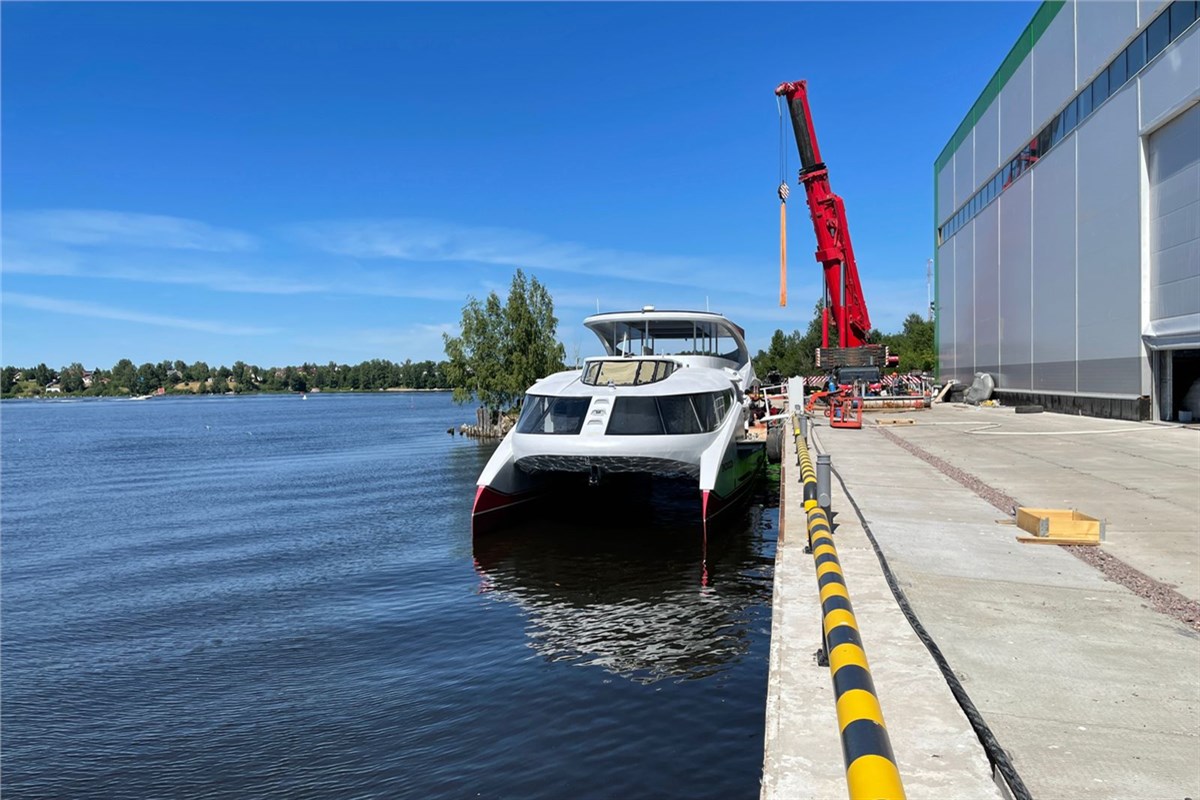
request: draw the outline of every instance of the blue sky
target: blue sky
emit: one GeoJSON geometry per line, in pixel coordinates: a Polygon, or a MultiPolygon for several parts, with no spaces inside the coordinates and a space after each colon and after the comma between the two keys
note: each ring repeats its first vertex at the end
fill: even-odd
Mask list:
{"type": "Polygon", "coordinates": [[[926,306],[926,260],[932,256],[932,162],[1037,7],[1036,3],[551,4],[219,3],[5,4],[2,13],[3,364],[110,366],[119,358],[261,364],[443,357],[440,334],[454,331],[466,297],[504,290],[519,266],[552,290],[568,357],[597,351],[579,321],[597,309],[712,307],[744,326],[753,351],[766,345],[774,329],[804,328],[821,291],[789,127],[789,307],[778,307],[779,116],[772,90],[781,81],[808,78],[815,122],[834,190],[844,196],[873,324],[886,332],[926,306]]]}

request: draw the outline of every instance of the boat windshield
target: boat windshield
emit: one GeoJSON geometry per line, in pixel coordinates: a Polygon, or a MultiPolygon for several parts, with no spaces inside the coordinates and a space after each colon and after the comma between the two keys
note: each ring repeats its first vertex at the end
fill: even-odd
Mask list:
{"type": "Polygon", "coordinates": [[[585,368],[582,382],[587,385],[614,386],[628,386],[648,384],[665,379],[675,370],[675,363],[667,360],[589,360],[585,368]]]}
{"type": "Polygon", "coordinates": [[[582,428],[590,401],[590,397],[555,397],[532,395],[526,395],[522,411],[516,426],[516,432],[524,434],[560,434],[569,435],[578,434],[582,428]]]}
{"type": "Polygon", "coordinates": [[[732,324],[725,320],[685,319],[647,319],[643,320],[596,321],[587,325],[602,341],[609,355],[632,356],[696,355],[717,357],[743,364],[749,360],[749,356],[732,324]]]}

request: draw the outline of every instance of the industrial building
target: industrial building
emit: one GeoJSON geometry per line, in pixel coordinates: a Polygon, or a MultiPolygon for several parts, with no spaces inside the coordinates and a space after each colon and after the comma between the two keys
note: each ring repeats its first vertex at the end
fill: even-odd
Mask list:
{"type": "Polygon", "coordinates": [[[1178,419],[1188,390],[1200,376],[1200,27],[1198,2],[1149,0],[1097,2],[1044,2],[935,162],[936,318],[940,378],[969,384],[976,372],[991,373],[1001,401],[1038,403],[1049,409],[1128,419],[1178,419]]]}

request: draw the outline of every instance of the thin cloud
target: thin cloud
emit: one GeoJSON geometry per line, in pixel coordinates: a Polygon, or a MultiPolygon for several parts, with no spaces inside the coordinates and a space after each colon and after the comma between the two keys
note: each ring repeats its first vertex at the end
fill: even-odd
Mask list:
{"type": "Polygon", "coordinates": [[[30,309],[72,316],[113,320],[232,336],[252,336],[279,333],[278,329],[254,327],[197,320],[146,313],[96,304],[21,293],[4,292],[2,303],[30,309]]]}
{"type": "Polygon", "coordinates": [[[371,272],[347,261],[306,268],[334,278],[317,279],[268,273],[262,269],[213,265],[210,260],[220,257],[244,262],[248,256],[240,254],[217,256],[205,253],[197,263],[186,264],[186,258],[176,253],[164,254],[138,251],[131,253],[94,252],[85,248],[76,249],[55,245],[30,245],[22,240],[6,245],[2,269],[5,274],[126,281],[139,283],[193,286],[218,292],[275,295],[328,294],[379,296],[425,300],[462,300],[466,293],[439,280],[436,284],[427,285],[411,276],[401,276],[385,271],[371,272]]]}
{"type": "Polygon", "coordinates": [[[50,209],[8,213],[5,219],[5,240],[10,238],[68,245],[105,246],[222,252],[239,252],[253,250],[257,245],[256,238],[241,231],[216,227],[203,222],[174,216],[85,209],[50,209]]]}
{"type": "Polygon", "coordinates": [[[535,233],[496,227],[473,227],[433,220],[411,219],[317,222],[290,229],[291,235],[303,243],[329,253],[364,259],[389,259],[417,262],[467,262],[524,268],[528,270],[549,270],[643,282],[696,286],[719,285],[728,281],[729,267],[709,260],[690,257],[650,254],[587,246],[576,242],[555,241],[535,233]]]}

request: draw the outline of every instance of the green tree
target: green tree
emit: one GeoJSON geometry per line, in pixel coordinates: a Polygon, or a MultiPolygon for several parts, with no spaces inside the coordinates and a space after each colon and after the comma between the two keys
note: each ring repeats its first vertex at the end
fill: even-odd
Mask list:
{"type": "Polygon", "coordinates": [[[934,322],[922,318],[918,313],[912,313],[905,319],[901,333],[881,336],[881,341],[889,347],[889,353],[900,357],[899,368],[905,371],[932,371],[936,365],[936,356],[934,344],[934,322]]]}
{"type": "Polygon", "coordinates": [[[33,369],[33,375],[36,385],[40,387],[45,387],[57,377],[53,370],[50,370],[45,363],[40,363],[33,369]]]}
{"type": "Polygon", "coordinates": [[[81,363],[76,362],[62,369],[60,373],[60,382],[62,390],[67,393],[76,393],[84,391],[83,375],[84,369],[81,363]]]}
{"type": "Polygon", "coordinates": [[[15,384],[15,377],[18,371],[14,366],[5,366],[0,374],[0,394],[6,395],[13,392],[15,384]]]}
{"type": "Polygon", "coordinates": [[[463,308],[458,337],[442,336],[448,361],[445,367],[445,377],[452,388],[454,400],[460,404],[476,400],[493,411],[507,410],[518,406],[526,388],[537,380],[563,368],[564,347],[555,339],[557,320],[553,312],[553,301],[545,287],[533,276],[528,279],[519,268],[512,281],[507,303],[503,303],[494,291],[482,302],[471,296],[463,308]]]}
{"type": "Polygon", "coordinates": [[[129,359],[121,359],[113,368],[111,376],[111,382],[115,389],[124,389],[129,392],[135,394],[137,393],[137,369],[129,359]]]}

